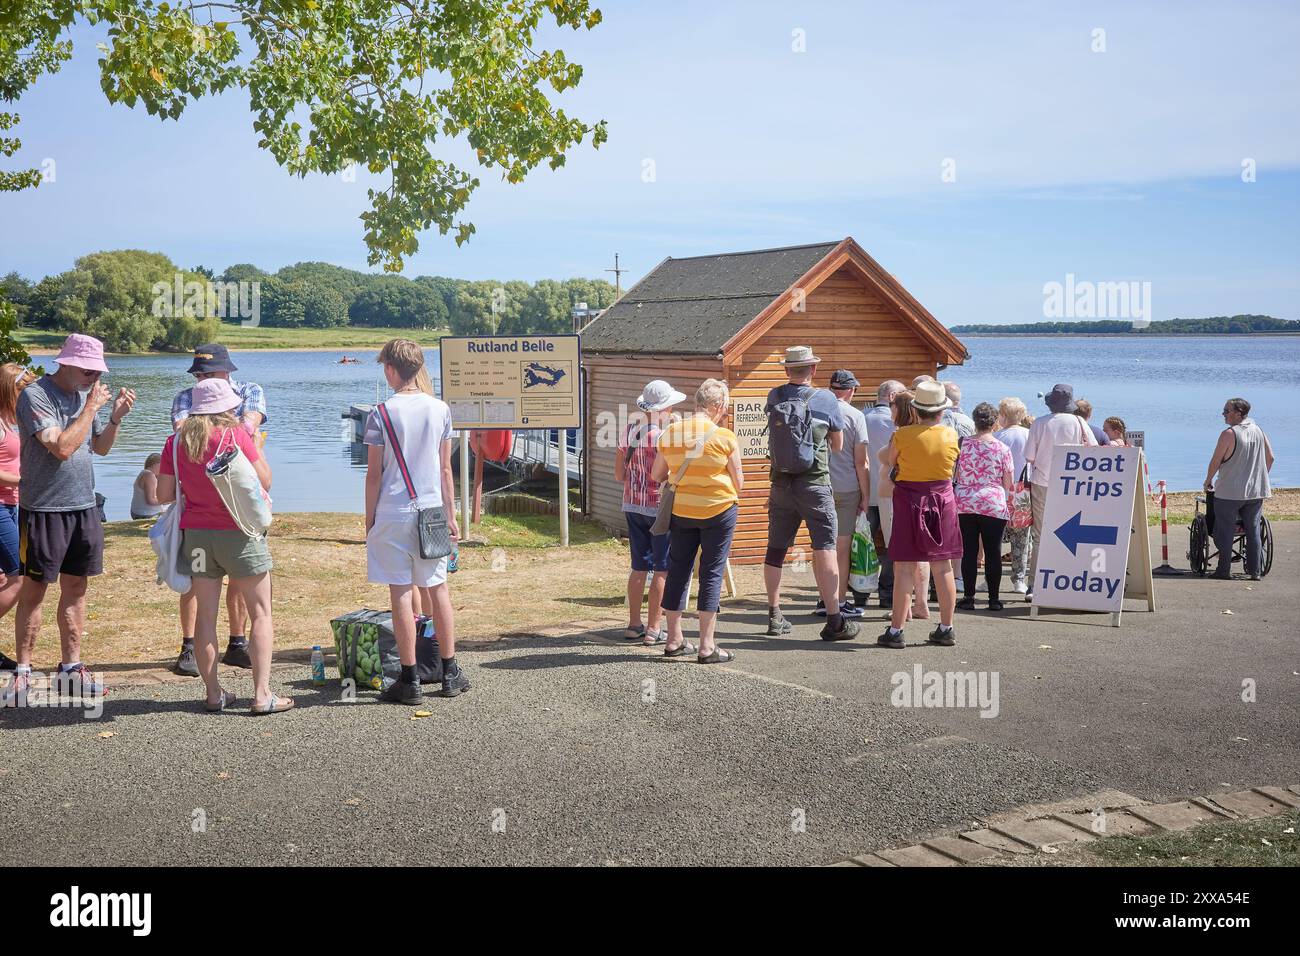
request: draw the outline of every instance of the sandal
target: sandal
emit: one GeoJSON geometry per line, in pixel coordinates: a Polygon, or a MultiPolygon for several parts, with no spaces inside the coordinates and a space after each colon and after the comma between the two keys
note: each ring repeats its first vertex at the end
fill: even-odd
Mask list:
{"type": "Polygon", "coordinates": [[[719,649],[715,647],[715,649],[709,656],[697,656],[697,663],[705,664],[728,663],[735,660],[735,655],[728,651],[719,649]]]}
{"type": "Polygon", "coordinates": [[[270,699],[266,704],[261,705],[253,704],[251,712],[255,715],[278,713],[284,712],[294,708],[296,702],[291,698],[280,698],[273,694],[270,699]]]}
{"type": "Polygon", "coordinates": [[[644,639],[642,645],[648,647],[658,646],[666,644],[668,638],[665,630],[661,629],[656,631],[647,631],[644,639]]]}
{"type": "Polygon", "coordinates": [[[220,702],[215,706],[209,705],[205,698],[204,705],[205,711],[209,713],[218,713],[222,712],[229,707],[233,706],[236,701],[236,695],[232,692],[222,690],[220,702]]]}
{"type": "Polygon", "coordinates": [[[647,632],[646,627],[643,625],[629,626],[623,631],[623,638],[628,641],[644,639],[647,632]]]}
{"type": "Polygon", "coordinates": [[[686,640],[678,647],[670,650],[665,647],[664,656],[672,658],[686,656],[692,654],[698,654],[698,648],[686,640]]]}

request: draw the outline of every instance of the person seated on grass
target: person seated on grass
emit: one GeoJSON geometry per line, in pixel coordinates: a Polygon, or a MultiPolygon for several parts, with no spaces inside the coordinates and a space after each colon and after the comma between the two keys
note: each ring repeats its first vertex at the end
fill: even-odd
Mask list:
{"type": "Polygon", "coordinates": [[[250,462],[264,490],[270,490],[272,477],[270,466],[234,413],[242,401],[226,380],[211,377],[195,385],[188,415],[164,446],[158,481],[158,500],[169,503],[176,501],[178,478],[183,502],[180,524],[183,533],[182,552],[189,565],[196,610],[193,656],[206,690],[205,710],[219,714],[235,703],[235,695],[223,689],[219,683],[217,623],[224,577],[229,576],[229,589],[239,595],[250,616],[249,645],[254,685],[252,712],[258,714],[280,713],[294,707],[293,698],[280,698],[270,690],[270,668],[274,642],[271,595],[272,560],[266,534],[248,535],[238,525],[206,471],[206,466],[219,452],[236,446],[250,462]]]}
{"type": "Polygon", "coordinates": [[[134,481],[130,512],[132,520],[141,520],[155,517],[165,511],[167,506],[156,499],[157,479],[162,458],[160,454],[155,452],[147,456],[143,468],[134,481]]]}

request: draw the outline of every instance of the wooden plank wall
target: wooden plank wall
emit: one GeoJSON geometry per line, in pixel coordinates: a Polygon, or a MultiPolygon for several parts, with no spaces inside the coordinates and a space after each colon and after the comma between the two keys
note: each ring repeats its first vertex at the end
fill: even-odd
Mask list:
{"type": "MultiPolygon", "coordinates": [[[[769,390],[787,380],[779,361],[789,345],[809,345],[822,360],[813,384],[825,388],[833,371],[839,367],[851,369],[862,384],[854,403],[861,407],[872,401],[879,382],[892,378],[908,383],[919,374],[936,375],[937,357],[903,319],[851,272],[842,268],[807,296],[804,313],[790,313],[728,367],[726,379],[734,397],[765,397],[769,390]]],[[[765,553],[767,542],[766,500],[769,486],[767,461],[749,461],[745,469],[746,483],[732,554],[733,564],[760,563],[765,553]]],[[[801,530],[794,546],[807,552],[809,545],[806,530],[801,530]]]]}
{"type": "Polygon", "coordinates": [[[623,487],[614,478],[616,448],[610,443],[602,440],[600,425],[602,412],[618,415],[621,405],[629,413],[636,411],[635,401],[648,381],[662,378],[688,397],[679,410],[686,414],[692,411],[695,391],[705,378],[721,378],[723,373],[722,361],[711,357],[656,355],[598,355],[589,353],[582,359],[587,372],[589,388],[584,436],[587,443],[585,466],[587,470],[587,513],[615,533],[626,534],[626,522],[621,510],[623,487]]]}

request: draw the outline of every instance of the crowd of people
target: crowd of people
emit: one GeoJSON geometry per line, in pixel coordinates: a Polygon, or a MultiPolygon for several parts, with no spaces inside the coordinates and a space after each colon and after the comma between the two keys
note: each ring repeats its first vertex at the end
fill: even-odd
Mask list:
{"type": "MultiPolygon", "coordinates": [[[[990,612],[1004,611],[1003,563],[1009,564],[1009,590],[1032,602],[1053,449],[1059,446],[1127,445],[1128,426],[1114,415],[1095,426],[1092,404],[1060,383],[1043,396],[1045,413],[1033,417],[1022,398],[1008,397],[964,411],[960,386],[921,374],[910,383],[883,381],[865,412],[852,404],[861,384],[851,369],[835,369],[824,389],[813,385],[820,360],[808,346],[791,346],[781,360],[788,382],[771,390],[766,401],[770,466],[764,580],[768,609],[767,636],[780,637],[793,629],[782,610],[781,584],[787,556],[801,526],[807,528],[818,601],[811,613],[828,618],[819,635],[826,642],[857,638],[864,610],[849,594],[850,549],[859,515],[865,515],[879,558],[876,598],[891,617],[877,644],[902,649],[904,624],[913,619],[930,620],[932,586],[939,617],[926,642],[944,647],[955,644],[954,612],[975,610],[982,589],[990,612]],[[1015,494],[1027,494],[1028,513],[1023,521],[1011,522],[1015,494]]],[[[732,660],[714,641],[721,589],[745,480],[736,434],[722,425],[730,399],[725,382],[709,379],[696,391],[692,416],[677,412],[687,397],[662,379],[647,383],[616,456],[615,478],[622,483],[631,552],[626,640],[663,648],[666,656],[696,655],[701,664],[732,660]],[[698,559],[700,620],[698,648],[683,638],[680,619],[698,559]],[[641,611],[648,575],[651,581],[648,619],[642,622],[641,611]]],[[[1259,519],[1274,455],[1244,399],[1231,400],[1224,407],[1225,428],[1211,463],[1204,490],[1218,492],[1213,505],[1220,577],[1229,576],[1232,536],[1239,519],[1246,529],[1245,572],[1256,580],[1260,573],[1259,519]]]]}
{"type": "MultiPolygon", "coordinates": [[[[102,679],[83,663],[81,654],[90,579],[103,572],[104,528],[94,489],[92,454],[107,455],[137,399],[132,389],[119,387],[115,398],[101,379],[108,370],[100,340],[73,333],[54,360],[57,370],[40,377],[13,363],[0,368],[0,618],[16,607],[16,661],[0,653],[0,669],[15,671],[0,703],[10,707],[22,701],[33,683],[31,661],[42,627],[46,590],[58,583],[57,622],[62,657],[54,680],[71,696],[102,697],[106,692],[102,679]]],[[[182,640],[174,671],[203,680],[206,710],[218,714],[237,702],[234,694],[221,685],[218,663],[252,671],[252,713],[273,714],[293,709],[294,701],[270,690],[270,670],[274,639],[271,601],[273,560],[266,530],[249,531],[212,478],[212,466],[238,453],[249,463],[263,492],[270,492],[273,473],[262,451],[266,439],[267,403],[261,386],[231,377],[237,369],[224,345],[199,345],[188,371],[195,383],[179,391],[171,407],[172,436],[146,460],[133,485],[132,518],[156,518],[170,507],[178,508],[181,537],[179,564],[191,587],[179,598],[178,616],[182,640]],[[217,627],[225,580],[229,639],[220,658],[217,627]]],[[[416,669],[416,619],[421,613],[433,619],[442,662],[440,696],[456,697],[471,686],[455,658],[454,614],[446,585],[450,547],[433,556],[423,539],[430,522],[440,523],[442,541],[453,544],[460,535],[452,509],[451,422],[448,406],[435,397],[420,346],[400,338],[386,343],[378,357],[394,395],[373,410],[362,438],[369,449],[364,504],[369,581],[388,585],[402,673],[379,696],[386,702],[411,704],[422,696],[416,669]]]]}
{"type": "MultiPolygon", "coordinates": [[[[960,386],[922,374],[909,383],[883,381],[865,412],[853,403],[861,384],[849,369],[836,369],[823,389],[814,384],[821,359],[808,346],[791,346],[780,361],[788,380],[767,394],[769,473],[764,581],[768,637],[792,632],[780,598],[786,559],[801,527],[807,528],[824,642],[859,637],[864,610],[849,592],[850,548],[859,517],[864,515],[880,559],[876,598],[891,616],[877,644],[900,649],[908,620],[930,620],[933,585],[939,617],[927,643],[953,646],[955,611],[975,609],[982,587],[990,612],[1003,610],[1003,548],[1007,548],[1011,590],[1031,601],[1053,448],[1126,443],[1127,424],[1116,416],[1092,425],[1092,406],[1061,383],[1044,395],[1045,413],[1034,418],[1015,396],[963,410],[960,386]],[[1011,525],[1012,494],[1027,487],[1031,519],[1011,525]]],[[[61,659],[55,679],[85,698],[105,695],[104,682],[81,661],[89,581],[103,571],[104,533],[91,456],[108,454],[137,400],[131,388],[108,389],[103,344],[92,336],[72,334],[44,376],[12,363],[0,366],[0,619],[15,609],[16,661],[0,653],[0,669],[16,672],[0,703],[10,706],[29,690],[47,590],[58,584],[57,619],[61,659]]],[[[195,382],[178,391],[171,409],[172,435],[146,461],[132,488],[131,517],[151,520],[176,507],[181,538],[179,561],[190,584],[177,606],[182,645],[174,669],[202,681],[207,711],[224,712],[237,701],[221,683],[218,663],[253,672],[252,713],[283,713],[295,702],[271,691],[273,559],[265,529],[249,529],[212,477],[232,455],[246,459],[264,495],[272,488],[271,468],[262,452],[269,409],[261,386],[232,377],[237,368],[224,345],[198,346],[188,371],[195,382]],[[225,580],[229,639],[220,657],[217,627],[225,580]]],[[[626,639],[705,664],[726,663],[735,655],[716,646],[717,616],[746,478],[736,434],[724,424],[732,407],[727,383],[711,378],[697,386],[689,414],[686,395],[660,379],[646,384],[615,458],[631,552],[626,639]],[[681,624],[693,579],[698,575],[698,643],[687,641],[681,624]]],[[[459,532],[454,511],[450,408],[435,395],[419,344],[394,338],[377,355],[393,395],[373,408],[362,435],[368,451],[364,502],[368,581],[388,587],[401,672],[379,695],[382,701],[410,705],[422,699],[415,648],[418,617],[432,618],[441,658],[440,696],[457,697],[471,687],[455,656],[455,620],[446,577],[459,532]]],[[[1275,455],[1244,399],[1232,398],[1206,475],[1220,562],[1213,577],[1230,577],[1232,535],[1239,522],[1245,527],[1245,571],[1257,580],[1261,573],[1260,516],[1275,455]]]]}

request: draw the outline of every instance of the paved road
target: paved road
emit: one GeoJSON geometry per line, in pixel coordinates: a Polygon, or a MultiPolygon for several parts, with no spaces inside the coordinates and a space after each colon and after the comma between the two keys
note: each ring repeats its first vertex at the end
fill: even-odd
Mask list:
{"type": "MultiPolygon", "coordinates": [[[[1128,613],[1118,631],[1093,620],[1029,622],[1018,608],[1001,619],[963,614],[955,649],[910,646],[902,651],[820,643],[811,616],[788,639],[761,638],[761,606],[728,610],[722,642],[741,656],[728,668],[679,664],[591,633],[515,640],[461,655],[477,687],[459,701],[427,700],[429,718],[412,720],[409,708],[338,701],[335,688],[311,688],[305,667],[280,672],[277,683],[300,699],[298,711],[282,716],[204,715],[191,685],[118,688],[100,720],[50,709],[0,713],[0,816],[28,845],[59,849],[49,860],[65,864],[560,863],[570,864],[827,863],[1027,803],[1069,798],[1111,787],[1152,799],[1300,779],[1300,662],[1295,635],[1300,523],[1280,524],[1274,572],[1262,585],[1185,580],[1161,584],[1159,614],[1128,613]],[[890,704],[891,676],[920,662],[925,669],[999,672],[999,717],[985,720],[974,710],[897,708],[890,704]],[[1257,680],[1257,703],[1241,702],[1241,680],[1257,680]],[[194,832],[197,809],[206,819],[206,832],[194,832]]],[[[908,641],[921,643],[925,629],[913,624],[908,641]]]]}

